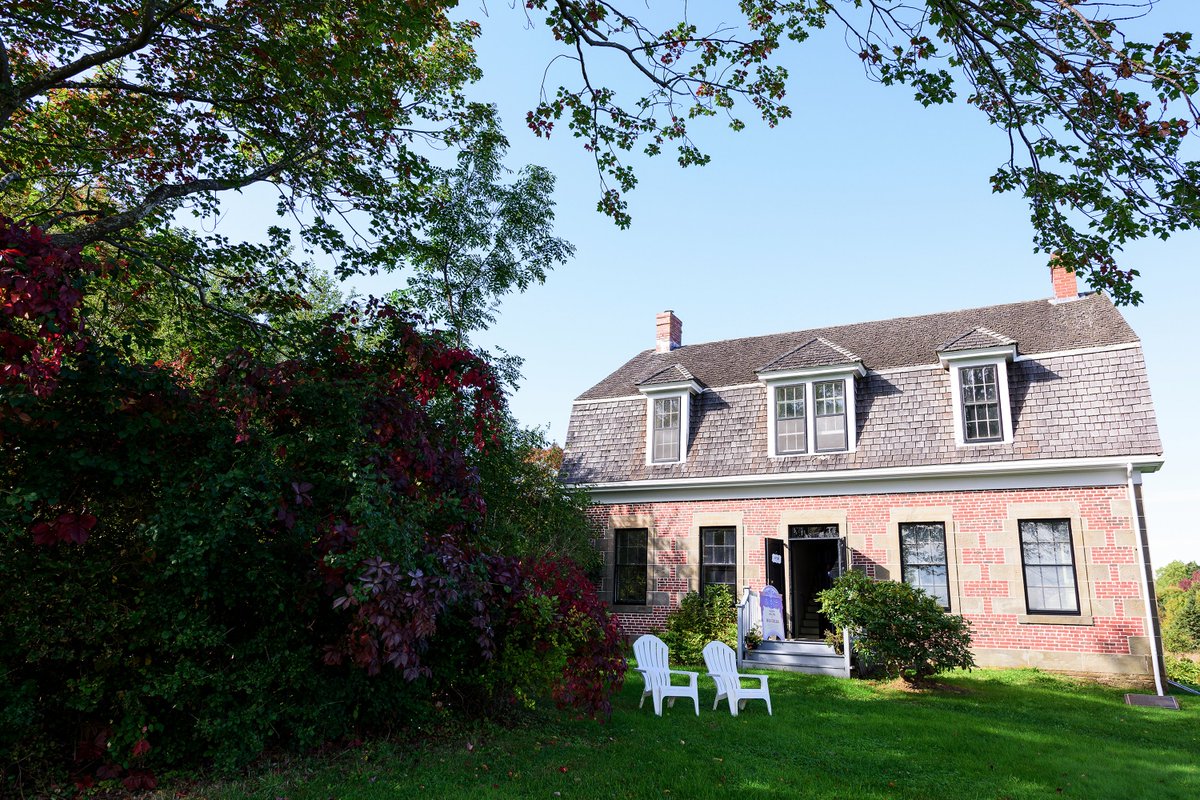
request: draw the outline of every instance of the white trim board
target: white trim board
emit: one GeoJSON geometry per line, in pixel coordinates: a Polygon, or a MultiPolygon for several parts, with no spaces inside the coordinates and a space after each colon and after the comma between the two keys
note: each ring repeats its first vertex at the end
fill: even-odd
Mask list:
{"type": "Polygon", "coordinates": [[[1128,480],[1127,467],[1132,466],[1139,481],[1141,473],[1158,471],[1164,460],[1157,456],[1128,456],[1084,459],[1059,459],[853,470],[833,470],[817,473],[790,473],[614,482],[592,485],[574,484],[590,490],[592,503],[598,505],[668,501],[758,499],[791,497],[877,494],[1123,485],[1128,480]]]}

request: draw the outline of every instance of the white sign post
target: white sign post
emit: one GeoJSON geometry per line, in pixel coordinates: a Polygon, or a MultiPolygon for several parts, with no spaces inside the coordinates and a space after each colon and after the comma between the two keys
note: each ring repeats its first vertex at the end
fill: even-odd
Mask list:
{"type": "Polygon", "coordinates": [[[773,639],[782,640],[784,636],[783,607],[782,597],[774,587],[767,585],[759,593],[759,597],[762,625],[761,634],[763,641],[773,639]]]}

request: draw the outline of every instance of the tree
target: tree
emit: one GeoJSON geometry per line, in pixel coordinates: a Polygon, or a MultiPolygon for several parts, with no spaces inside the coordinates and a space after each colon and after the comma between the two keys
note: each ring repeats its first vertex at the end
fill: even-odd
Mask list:
{"type": "MultiPolygon", "coordinates": [[[[105,243],[127,258],[143,258],[171,277],[174,253],[142,238],[181,210],[212,219],[222,194],[264,182],[277,188],[279,213],[291,218],[305,251],[331,253],[344,273],[398,266],[439,204],[428,145],[455,147],[494,122],[491,108],[466,101],[463,87],[480,74],[471,44],[481,28],[475,23],[450,21],[454,0],[287,3],[143,0],[138,4],[32,1],[4,8],[0,68],[0,185],[28,200],[19,219],[50,229],[57,245],[105,243]]],[[[708,161],[691,134],[695,119],[722,115],[735,130],[745,125],[735,111],[746,103],[771,126],[789,117],[782,46],[831,25],[842,29],[871,79],[912,86],[921,104],[950,102],[960,87],[991,123],[1008,133],[1011,146],[991,180],[995,191],[1020,191],[1030,204],[1035,246],[1123,302],[1139,302],[1134,270],[1116,263],[1121,245],[1144,236],[1166,236],[1200,222],[1200,168],[1179,149],[1197,123],[1197,61],[1190,33],[1173,32],[1145,44],[1125,38],[1128,19],[1145,10],[1138,0],[1026,0],[932,0],[907,6],[873,0],[761,1],[718,10],[733,24],[707,23],[690,15],[712,13],[710,4],[680,4],[676,19],[643,21],[614,0],[529,0],[526,13],[543,13],[550,32],[578,64],[578,81],[551,94],[527,117],[530,128],[545,136],[561,118],[595,158],[602,184],[599,208],[628,225],[625,197],[637,180],[624,154],[637,148],[650,157],[673,145],[682,166],[708,161]],[[627,99],[594,81],[588,65],[601,53],[618,55],[648,91],[627,99]]],[[[203,276],[181,284],[203,293],[210,274],[227,284],[246,280],[286,262],[290,239],[281,227],[254,251],[215,238],[189,248],[203,276]]]]}
{"type": "Polygon", "coordinates": [[[459,154],[459,165],[452,170],[437,170],[431,201],[419,238],[406,253],[406,264],[413,272],[403,296],[435,323],[442,323],[451,333],[460,348],[472,333],[494,324],[500,297],[512,291],[525,291],[531,284],[544,282],[548,272],[574,255],[574,246],[552,235],[554,176],[545,168],[527,165],[510,185],[503,183],[503,160],[509,144],[494,126],[475,135],[459,154]]]}
{"type": "Polygon", "coordinates": [[[1173,589],[1179,589],[1178,584],[1185,579],[1191,579],[1194,573],[1200,572],[1200,564],[1194,561],[1186,562],[1175,560],[1159,568],[1155,574],[1155,588],[1159,593],[1173,589]]]}

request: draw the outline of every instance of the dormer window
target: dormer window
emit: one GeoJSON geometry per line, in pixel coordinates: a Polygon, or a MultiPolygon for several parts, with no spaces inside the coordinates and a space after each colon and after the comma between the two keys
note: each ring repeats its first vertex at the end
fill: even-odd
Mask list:
{"type": "Polygon", "coordinates": [[[662,465],[683,463],[686,459],[690,421],[691,398],[703,391],[689,371],[681,365],[673,364],[653,372],[637,384],[640,392],[647,397],[646,450],[646,465],[662,465]]]}
{"type": "Polygon", "coordinates": [[[1013,437],[1008,385],[1007,365],[1016,355],[1016,341],[984,328],[975,328],[939,348],[938,354],[942,365],[950,371],[956,444],[964,446],[1011,443],[1013,437]]]}
{"type": "Polygon", "coordinates": [[[810,450],[816,454],[854,451],[856,445],[855,436],[854,378],[866,374],[861,361],[852,353],[820,337],[815,337],[760,369],[757,374],[768,389],[768,456],[783,457],[809,454],[810,450]]]}
{"type": "Polygon", "coordinates": [[[652,456],[652,461],[658,463],[679,461],[681,430],[680,431],[681,397],[664,397],[653,399],[652,456]]]}
{"type": "Polygon", "coordinates": [[[969,443],[1003,441],[1001,404],[999,390],[998,366],[993,363],[978,366],[958,368],[962,408],[963,440],[969,443]]]}

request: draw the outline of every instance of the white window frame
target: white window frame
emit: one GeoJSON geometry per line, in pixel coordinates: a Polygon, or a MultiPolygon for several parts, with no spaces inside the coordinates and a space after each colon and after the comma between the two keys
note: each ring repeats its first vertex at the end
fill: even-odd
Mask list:
{"type": "Polygon", "coordinates": [[[966,448],[1010,445],[1013,441],[1013,424],[1008,376],[1008,365],[1016,356],[1015,344],[997,347],[938,353],[942,366],[949,370],[956,446],[966,448]],[[998,397],[1000,408],[1002,438],[998,440],[972,442],[965,440],[960,369],[980,366],[992,366],[996,368],[998,397]]]}
{"type": "Polygon", "coordinates": [[[645,462],[647,466],[660,466],[685,463],[689,444],[688,435],[690,424],[691,396],[701,393],[701,387],[694,381],[684,381],[639,388],[639,392],[646,396],[647,402],[645,441],[645,462]],[[674,461],[655,461],[653,457],[654,411],[654,404],[656,400],[675,398],[680,398],[679,431],[679,458],[674,461]]]}
{"type": "Polygon", "coordinates": [[[774,459],[784,459],[817,456],[855,452],[857,445],[856,429],[855,378],[866,375],[866,370],[859,361],[855,363],[794,370],[763,372],[757,374],[766,388],[768,441],[768,457],[774,459]],[[847,443],[846,449],[818,451],[816,447],[815,424],[814,383],[843,380],[845,388],[845,400],[847,443]],[[793,453],[777,453],[777,430],[775,389],[790,386],[803,387],[805,401],[806,451],[793,453]]]}

